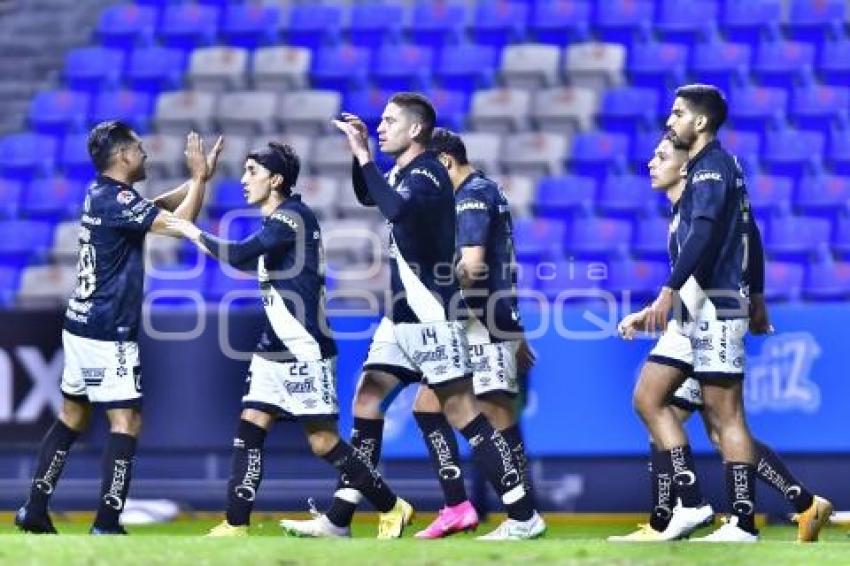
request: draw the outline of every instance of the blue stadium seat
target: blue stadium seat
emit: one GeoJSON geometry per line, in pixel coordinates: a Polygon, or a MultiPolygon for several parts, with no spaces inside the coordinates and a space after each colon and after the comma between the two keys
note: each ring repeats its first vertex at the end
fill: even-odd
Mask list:
{"type": "Polygon", "coordinates": [[[608,175],[601,186],[596,203],[599,210],[609,216],[633,218],[641,213],[654,210],[655,204],[650,197],[650,185],[645,176],[628,173],[608,175]]]}
{"type": "Polygon", "coordinates": [[[581,302],[591,299],[594,293],[587,297],[575,296],[571,292],[591,291],[599,289],[604,278],[607,273],[607,267],[597,262],[579,261],[560,261],[554,263],[552,277],[547,276],[540,281],[539,288],[551,301],[559,296],[572,299],[570,302],[575,302],[577,298],[581,302]]]}
{"type": "Polygon", "coordinates": [[[390,91],[378,89],[358,89],[350,92],[346,97],[344,105],[345,111],[358,115],[364,122],[372,133],[374,132],[380,122],[382,114],[388,100],[392,93],[390,91]]]}
{"type": "Polygon", "coordinates": [[[596,190],[595,181],[591,178],[568,175],[544,177],[539,180],[537,186],[535,209],[536,215],[540,217],[565,218],[571,215],[587,215],[592,213],[594,198],[596,190]]]}
{"type": "Polygon", "coordinates": [[[0,308],[6,307],[12,305],[18,290],[19,280],[19,269],[9,266],[0,266],[0,308]]]}
{"type": "Polygon", "coordinates": [[[631,150],[629,154],[629,161],[632,168],[636,171],[642,173],[647,171],[648,163],[653,156],[656,147],[663,136],[663,132],[659,131],[641,131],[635,133],[631,143],[631,150]]]}
{"type": "Polygon", "coordinates": [[[729,94],[729,119],[733,128],[762,132],[771,120],[777,120],[783,119],[787,113],[788,103],[788,94],[785,89],[777,88],[759,87],[751,85],[733,88],[729,94]]]}
{"type": "Polygon", "coordinates": [[[768,171],[774,174],[779,174],[799,176],[812,161],[813,159],[817,160],[823,153],[825,148],[825,140],[822,134],[815,132],[798,130],[791,128],[783,128],[767,132],[765,147],[762,153],[762,163],[768,171]]]}
{"type": "Polygon", "coordinates": [[[806,261],[815,256],[830,241],[831,223],[826,219],[797,216],[778,216],[771,219],[764,245],[770,257],[787,260],[806,261]]]}
{"type": "Polygon", "coordinates": [[[507,0],[497,0],[479,2],[475,12],[475,16],[470,25],[470,35],[476,43],[501,48],[507,44],[520,41],[524,38],[526,25],[528,18],[528,6],[520,2],[515,2],[507,0]]]}
{"type": "Polygon", "coordinates": [[[668,258],[668,253],[669,219],[661,217],[649,217],[638,222],[634,241],[632,245],[632,251],[636,257],[642,258],[663,260],[668,258]]]}
{"type": "Polygon", "coordinates": [[[350,89],[356,89],[363,88],[367,81],[368,72],[370,68],[371,53],[368,49],[345,44],[347,45],[325,47],[319,50],[314,59],[311,74],[312,88],[336,90],[346,92],[350,89]]]}
{"type": "Polygon", "coordinates": [[[298,3],[291,7],[289,22],[285,29],[286,43],[290,45],[307,47],[315,51],[325,44],[335,43],[339,41],[343,15],[343,8],[338,5],[328,4],[298,3]]]}
{"type": "Polygon", "coordinates": [[[467,6],[462,2],[420,0],[415,4],[406,32],[411,41],[416,44],[437,49],[447,45],[459,43],[468,17],[467,6]]]}
{"type": "Polygon", "coordinates": [[[42,261],[46,258],[47,251],[52,244],[53,232],[53,226],[48,222],[29,220],[9,220],[0,222],[0,262],[7,266],[21,267],[27,264],[32,260],[37,262],[42,261]]]}
{"type": "Polygon", "coordinates": [[[23,191],[23,184],[20,180],[0,178],[0,220],[11,219],[17,217],[20,206],[21,198],[23,191]]]}
{"type": "Polygon", "coordinates": [[[807,43],[777,40],[770,40],[761,43],[758,48],[752,70],[754,78],[763,86],[774,86],[786,88],[790,88],[814,68],[815,58],[815,49],[813,45],[807,43]]]}
{"type": "Polygon", "coordinates": [[[231,210],[244,208],[246,205],[241,182],[235,178],[225,178],[216,182],[214,187],[213,196],[208,205],[208,210],[211,217],[216,218],[220,217],[227,212],[231,210]]]}
{"type": "Polygon", "coordinates": [[[516,286],[518,290],[536,290],[539,284],[538,275],[539,264],[535,262],[518,262],[516,271],[517,281],[516,286]]]}
{"type": "Polygon", "coordinates": [[[656,110],[659,106],[658,95],[657,91],[653,89],[630,87],[617,87],[605,91],[597,116],[597,121],[602,128],[613,131],[629,133],[637,129],[648,129],[657,130],[657,114],[656,110]]]}
{"type": "Polygon", "coordinates": [[[695,82],[714,84],[725,92],[729,92],[733,86],[738,86],[748,83],[749,67],[751,60],[751,49],[748,45],[718,41],[712,41],[696,44],[692,52],[691,75],[695,82]]]}
{"type": "Polygon", "coordinates": [[[670,267],[668,261],[645,261],[626,259],[624,260],[613,260],[608,265],[608,278],[602,281],[602,287],[615,293],[619,294],[629,291],[632,301],[644,302],[653,300],[665,282],[670,272],[670,267]]]}
{"type": "Polygon", "coordinates": [[[850,259],[850,215],[845,214],[838,217],[832,248],[837,256],[845,260],[850,259]]]}
{"type": "MultiPolygon", "coordinates": [[[[652,41],[636,43],[630,51],[629,49],[627,68],[631,85],[641,87],[651,87],[657,89],[668,89],[673,85],[684,84],[685,71],[688,61],[688,46],[672,43],[663,43],[652,41]]],[[[669,108],[665,108],[662,112],[666,112],[669,108]]]]}
{"type": "Polygon", "coordinates": [[[374,84],[380,88],[397,91],[422,91],[427,87],[430,81],[433,62],[433,54],[430,49],[411,45],[401,45],[391,44],[384,47],[378,51],[371,76],[374,84]]]}
{"type": "Polygon", "coordinates": [[[219,265],[212,270],[207,281],[207,285],[204,291],[204,296],[208,299],[216,302],[220,302],[227,295],[231,293],[233,298],[238,294],[239,296],[251,294],[256,296],[256,300],[259,300],[259,289],[256,277],[247,274],[243,277],[224,272],[219,265]]]}
{"type": "Polygon", "coordinates": [[[826,159],[833,171],[841,175],[850,176],[850,126],[845,124],[843,127],[834,127],[830,133],[826,159]]]}
{"type": "Polygon", "coordinates": [[[698,40],[706,33],[707,22],[717,22],[718,10],[717,0],[661,0],[655,24],[655,30],[664,41],[670,41],[692,43],[698,40]]]}
{"type": "Polygon", "coordinates": [[[497,63],[497,52],[494,48],[472,44],[462,44],[464,45],[448,46],[441,51],[436,72],[436,77],[443,88],[470,92],[477,89],[483,89],[491,87],[494,82],[494,73],[497,63]]]}
{"type": "Polygon", "coordinates": [[[95,124],[106,120],[119,119],[127,123],[139,134],[150,133],[150,121],[153,104],[153,97],[147,93],[128,90],[120,90],[118,91],[102,91],[95,100],[90,123],[95,124]]]}
{"type": "Polygon", "coordinates": [[[121,49],[127,51],[137,46],[152,44],[158,14],[157,9],[151,6],[143,6],[135,4],[110,6],[102,12],[96,30],[96,34],[100,44],[106,47],[121,49]]]}
{"type": "Polygon", "coordinates": [[[819,56],[817,68],[819,78],[822,83],[837,86],[846,87],[850,82],[850,39],[846,38],[841,39],[824,43],[819,56]]]}
{"type": "Polygon", "coordinates": [[[563,257],[563,249],[566,230],[563,222],[553,219],[533,219],[519,218],[514,221],[514,233],[515,251],[518,259],[530,261],[535,261],[555,259],[563,257]]]}
{"type": "Polygon", "coordinates": [[[758,157],[760,153],[760,137],[757,133],[727,129],[724,128],[720,130],[719,137],[721,144],[727,151],[740,158],[753,156],[758,157]]]}
{"type": "Polygon", "coordinates": [[[76,90],[82,90],[92,92],[105,88],[114,87],[118,85],[124,62],[124,54],[120,50],[97,47],[83,47],[70,50],[66,55],[64,71],[65,81],[69,88],[76,90]]]}
{"type": "Polygon", "coordinates": [[[792,0],[787,25],[787,36],[793,39],[804,41],[823,41],[829,33],[835,33],[844,34],[842,28],[845,24],[846,0],[792,0]]]}
{"type": "Polygon", "coordinates": [[[28,186],[22,203],[21,214],[28,218],[38,220],[47,220],[55,223],[61,220],[74,219],[78,216],[82,207],[85,194],[85,185],[79,181],[62,177],[50,177],[31,181],[28,186]]]}
{"type": "Polygon", "coordinates": [[[573,172],[584,175],[590,175],[601,181],[607,174],[610,166],[623,156],[628,155],[629,138],[624,134],[595,131],[577,134],[573,139],[571,153],[568,164],[573,172]]]}
{"type": "Polygon", "coordinates": [[[833,216],[838,212],[850,213],[850,178],[836,175],[821,174],[803,176],[798,185],[797,194],[795,202],[797,209],[806,214],[824,214],[828,216],[833,216]]]}
{"type": "Polygon", "coordinates": [[[597,4],[594,30],[599,39],[609,42],[614,42],[629,45],[639,36],[648,34],[652,27],[655,6],[653,0],[612,0],[605,2],[601,2],[597,4]]]}
{"type": "Polygon", "coordinates": [[[537,4],[532,16],[529,31],[530,36],[538,43],[552,44],[564,47],[571,43],[581,42],[589,39],[592,3],[588,0],[541,0],[537,4]]]}
{"type": "Polygon", "coordinates": [[[87,142],[88,134],[82,134],[69,134],[64,138],[59,158],[59,164],[62,170],[67,177],[84,181],[92,180],[96,173],[87,148],[87,142]]]}
{"type": "Polygon", "coordinates": [[[632,232],[632,225],[629,221],[607,218],[590,217],[577,219],[573,222],[569,238],[566,244],[566,255],[584,259],[623,258],[628,256],[632,232]]]}
{"type": "Polygon", "coordinates": [[[772,302],[779,301],[792,301],[800,298],[804,280],[804,266],[796,263],[790,262],[768,261],[765,266],[765,282],[764,295],[767,300],[772,302]]]}
{"type": "Polygon", "coordinates": [[[190,3],[179,3],[166,6],[163,13],[162,20],[158,35],[164,46],[189,51],[198,47],[210,45],[215,42],[218,30],[219,11],[216,7],[190,3]]]}
{"type": "Polygon", "coordinates": [[[219,34],[228,45],[254,49],[261,46],[273,45],[278,42],[282,20],[280,7],[250,3],[245,4],[232,4],[227,6],[219,34]]]}
{"type": "Polygon", "coordinates": [[[397,4],[371,3],[361,3],[352,5],[350,16],[350,20],[348,28],[348,39],[354,45],[376,49],[385,43],[397,43],[400,39],[401,25],[404,21],[404,7],[397,4]]]}
{"type": "Polygon", "coordinates": [[[729,1],[725,2],[721,22],[721,27],[728,40],[735,42],[748,43],[754,47],[763,39],[766,32],[777,29],[782,15],[782,0],[748,0],[743,2],[729,1]]]}
{"type": "Polygon", "coordinates": [[[148,271],[146,279],[146,297],[155,305],[167,305],[173,307],[190,307],[197,304],[198,298],[203,301],[203,292],[206,286],[207,270],[197,270],[190,264],[175,264],[173,265],[162,265],[148,271]]]}
{"type": "Polygon", "coordinates": [[[437,111],[437,121],[438,125],[457,131],[465,129],[465,122],[469,107],[469,97],[465,92],[454,90],[449,90],[441,88],[433,88],[425,92],[437,111]]]}
{"type": "Polygon", "coordinates": [[[779,212],[789,212],[793,189],[793,184],[791,178],[759,174],[750,178],[747,183],[747,191],[753,211],[757,216],[767,215],[779,212]]]}
{"type": "Polygon", "coordinates": [[[90,98],[86,93],[64,90],[47,90],[38,92],[30,104],[29,117],[29,122],[35,132],[54,135],[61,135],[68,132],[82,130],[85,126],[89,111],[90,98]]]}
{"type": "Polygon", "coordinates": [[[850,298],[850,262],[835,262],[830,259],[826,259],[812,264],[808,266],[803,293],[805,298],[811,300],[823,300],[827,301],[844,300],[850,298]]]}
{"type": "Polygon", "coordinates": [[[131,53],[129,63],[125,75],[125,82],[133,89],[153,94],[157,94],[163,91],[181,89],[186,62],[186,53],[180,50],[160,47],[150,47],[148,48],[138,48],[131,53]]]}
{"type": "Polygon", "coordinates": [[[805,86],[794,89],[792,99],[790,116],[796,127],[803,129],[814,129],[819,130],[823,133],[827,134],[837,115],[841,112],[850,110],[850,89],[824,86],[811,83],[805,86]]]}
{"type": "Polygon", "coordinates": [[[55,162],[57,151],[57,144],[54,137],[30,133],[8,135],[0,138],[0,175],[23,180],[28,180],[36,176],[49,174],[52,170],[55,162]]]}

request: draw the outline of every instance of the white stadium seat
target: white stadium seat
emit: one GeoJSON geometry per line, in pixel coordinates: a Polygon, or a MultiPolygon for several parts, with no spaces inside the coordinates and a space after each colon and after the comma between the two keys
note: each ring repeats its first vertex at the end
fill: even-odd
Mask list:
{"type": "Polygon", "coordinates": [[[593,128],[594,120],[598,103],[598,97],[596,91],[587,88],[571,87],[556,87],[535,92],[532,105],[532,121],[536,129],[543,131],[548,131],[565,134],[571,134],[580,130],[585,131],[593,128]]]}
{"type": "Polygon", "coordinates": [[[306,88],[311,61],[311,51],[307,48],[301,47],[278,46],[274,47],[263,47],[256,50],[254,54],[253,65],[253,86],[259,90],[280,91],[301,89],[306,88]]]}
{"type": "Polygon", "coordinates": [[[185,136],[176,135],[152,134],[143,137],[143,147],[147,155],[146,166],[150,176],[168,177],[183,176],[185,171],[185,136]]]}
{"type": "Polygon", "coordinates": [[[187,77],[189,85],[196,90],[219,92],[244,88],[248,64],[248,53],[246,49],[234,47],[217,46],[196,48],[191,55],[187,77]]]}
{"type": "Polygon", "coordinates": [[[540,44],[519,44],[506,46],[502,52],[501,64],[499,73],[502,83],[507,86],[531,89],[550,86],[557,84],[559,71],[558,65],[560,54],[560,50],[557,46],[540,44]]]}
{"type": "Polygon", "coordinates": [[[506,137],[503,147],[503,153],[502,162],[507,172],[531,175],[555,175],[563,172],[563,163],[569,147],[568,140],[565,136],[557,134],[544,132],[530,132],[526,133],[513,134],[506,137]]]}
{"type": "Polygon", "coordinates": [[[473,94],[469,123],[471,128],[477,131],[482,131],[503,133],[527,129],[530,112],[530,95],[528,91],[508,88],[501,88],[478,91],[473,94]]]}
{"type": "MultiPolygon", "coordinates": [[[[310,162],[311,169],[314,174],[350,178],[352,159],[352,155],[346,137],[341,133],[337,132],[318,137],[315,141],[310,162]]],[[[374,154],[374,140],[370,139],[370,145],[374,154]]]]}
{"type": "Polygon", "coordinates": [[[329,131],[330,127],[330,120],[339,114],[341,101],[340,94],[334,91],[318,90],[305,90],[285,93],[281,95],[278,116],[279,123],[287,132],[311,135],[329,131]]]}
{"type": "Polygon", "coordinates": [[[76,285],[77,281],[75,265],[41,265],[28,267],[23,270],[17,298],[18,305],[23,307],[56,306],[62,305],[67,301],[76,285]]]}
{"type": "Polygon", "coordinates": [[[515,218],[528,217],[532,215],[532,205],[534,201],[535,191],[536,185],[534,177],[523,175],[499,175],[492,177],[501,187],[508,201],[512,216],[515,218]]]}
{"type": "Polygon", "coordinates": [[[470,162],[477,168],[488,174],[494,175],[500,172],[500,167],[499,165],[501,153],[502,137],[500,134],[481,132],[465,132],[460,135],[463,140],[467,151],[467,156],[470,162]]]}
{"type": "Polygon", "coordinates": [[[226,135],[234,134],[248,136],[274,131],[276,125],[275,120],[277,109],[277,96],[270,92],[250,91],[229,92],[220,96],[218,103],[217,119],[221,131],[226,135]]]}
{"type": "Polygon", "coordinates": [[[598,91],[612,86],[621,85],[624,81],[624,69],[626,58],[626,49],[623,45],[611,43],[589,42],[567,46],[564,60],[564,67],[567,80],[570,85],[577,86],[585,86],[598,91]]]}
{"type": "Polygon", "coordinates": [[[212,93],[195,91],[174,91],[160,94],[157,101],[154,121],[158,132],[165,133],[186,135],[191,129],[205,134],[212,131],[212,124],[216,106],[216,95],[212,93]]]}
{"type": "Polygon", "coordinates": [[[79,254],[79,239],[80,221],[65,221],[57,225],[54,232],[54,236],[53,245],[51,249],[51,256],[56,262],[71,265],[75,265],[79,254]]]}
{"type": "Polygon", "coordinates": [[[315,211],[318,216],[324,219],[335,217],[339,199],[339,179],[331,177],[313,176],[300,176],[295,190],[302,195],[303,201],[315,211]]]}

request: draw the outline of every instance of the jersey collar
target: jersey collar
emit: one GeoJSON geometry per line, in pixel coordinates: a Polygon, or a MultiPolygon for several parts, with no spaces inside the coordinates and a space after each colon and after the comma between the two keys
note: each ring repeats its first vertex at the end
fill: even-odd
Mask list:
{"type": "Polygon", "coordinates": [[[473,170],[463,181],[460,185],[457,190],[460,191],[473,181],[474,179],[483,177],[483,173],[478,170],[473,170]]]}
{"type": "Polygon", "coordinates": [[[122,189],[132,189],[132,186],[105,175],[97,175],[96,179],[96,183],[100,185],[107,184],[116,186],[122,189]]]}
{"type": "Polygon", "coordinates": [[[414,159],[403,168],[399,169],[396,175],[396,179],[403,175],[406,175],[406,173],[421,162],[427,159],[436,159],[436,153],[430,150],[425,150],[414,158],[414,159]]]}
{"type": "Polygon", "coordinates": [[[721,148],[720,141],[715,138],[704,147],[694,158],[689,161],[687,169],[689,174],[698,161],[700,161],[708,152],[721,148]]]}

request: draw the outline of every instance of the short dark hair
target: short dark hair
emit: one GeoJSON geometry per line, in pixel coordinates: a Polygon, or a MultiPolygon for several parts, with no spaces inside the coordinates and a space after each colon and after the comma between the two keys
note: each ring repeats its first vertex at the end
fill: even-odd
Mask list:
{"type": "Polygon", "coordinates": [[[100,122],[90,131],[87,141],[88,152],[97,172],[101,173],[110,167],[112,156],[115,150],[123,146],[134,142],[136,138],[132,128],[125,123],[117,120],[100,122]]]}
{"type": "Polygon", "coordinates": [[[422,124],[422,130],[419,135],[414,138],[415,141],[426,146],[430,143],[432,134],[437,120],[436,112],[433,105],[427,97],[419,93],[407,92],[400,92],[395,94],[390,98],[389,103],[393,103],[399,106],[412,115],[422,124]]]}
{"type": "Polygon", "coordinates": [[[465,165],[469,163],[465,145],[461,137],[457,134],[445,128],[439,127],[433,130],[430,146],[430,149],[437,153],[444,153],[451,156],[460,165],[465,165]]]}
{"type": "Polygon", "coordinates": [[[281,192],[288,196],[291,192],[291,188],[295,186],[300,172],[300,159],[293,147],[285,143],[273,141],[267,144],[267,147],[255,150],[248,154],[246,158],[253,159],[265,167],[273,174],[278,174],[282,176],[284,180],[284,185],[281,192]]]}
{"type": "Polygon", "coordinates": [[[703,114],[708,118],[708,126],[711,131],[716,133],[726,120],[728,112],[728,106],[724,95],[716,86],[704,84],[692,84],[679,87],[676,91],[676,97],[686,100],[693,110],[703,114]]]}

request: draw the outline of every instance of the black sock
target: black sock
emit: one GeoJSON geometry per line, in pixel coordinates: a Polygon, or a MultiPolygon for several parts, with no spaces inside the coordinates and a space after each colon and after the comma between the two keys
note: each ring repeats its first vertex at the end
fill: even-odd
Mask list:
{"type": "Polygon", "coordinates": [[[28,509],[35,513],[46,513],[50,497],[54,491],[63,470],[69,449],[78,437],[79,433],[69,428],[62,422],[57,420],[44,437],[37,456],[37,464],[27,504],[28,509]]]}
{"type": "Polygon", "coordinates": [[[419,427],[426,445],[428,449],[432,464],[437,475],[444,497],[447,506],[454,506],[464,502],[468,499],[461,469],[458,443],[454,432],[443,413],[434,413],[414,412],[414,416],[419,427]]]}
{"type": "Polygon", "coordinates": [[[528,500],[533,508],[536,508],[530,468],[529,467],[522,434],[519,424],[515,424],[501,431],[501,433],[510,447],[516,464],[521,474],[523,484],[528,500]]]}
{"type": "Polygon", "coordinates": [[[650,527],[659,532],[663,532],[667,527],[670,521],[674,504],[672,475],[670,466],[671,462],[664,452],[658,450],[655,444],[650,442],[651,455],[649,467],[651,484],[653,505],[649,521],[650,527]]]}
{"type": "Polygon", "coordinates": [[[795,477],[787,468],[777,454],[772,451],[769,447],[755,439],[754,442],[758,458],[756,469],[759,478],[782,494],[792,505],[797,513],[801,513],[807,510],[813,503],[813,496],[795,477]]]}
{"type": "Polygon", "coordinates": [[[395,505],[397,498],[385,483],[379,472],[370,466],[359,457],[348,444],[341,440],[323,458],[337,469],[341,474],[345,474],[351,485],[355,488],[380,512],[386,512],[392,509],[395,505]]]}
{"type": "Polygon", "coordinates": [[[508,516],[512,519],[519,521],[528,521],[533,515],[534,510],[524,489],[520,472],[514,462],[510,447],[500,432],[495,430],[489,422],[482,414],[478,415],[460,431],[469,442],[476,462],[481,468],[507,509],[508,516]]]}
{"type": "MultiPolygon", "coordinates": [[[[384,419],[368,419],[355,417],[351,433],[350,443],[352,448],[359,457],[369,464],[370,468],[377,469],[381,451],[384,419]]],[[[350,481],[345,474],[341,474],[337,484],[334,498],[331,505],[325,514],[328,519],[335,525],[339,527],[346,527],[350,525],[359,502],[362,498],[361,494],[351,487],[350,481]]]]}
{"type": "Polygon", "coordinates": [[[263,473],[263,448],[267,432],[264,428],[245,420],[240,420],[234,440],[231,471],[231,475],[228,483],[227,496],[226,520],[230,525],[239,526],[249,525],[251,513],[263,473]]]}
{"type": "Polygon", "coordinates": [[[696,474],[693,456],[689,444],[683,445],[664,452],[665,458],[670,461],[674,488],[677,496],[682,501],[682,505],[686,507],[692,507],[699,506],[703,501],[698,479],[696,474]]]}
{"type": "Polygon", "coordinates": [[[137,439],[130,435],[119,433],[111,433],[108,438],[104,456],[102,473],[103,473],[99,504],[94,522],[94,527],[109,530],[119,528],[119,518],[124,506],[131,482],[133,462],[137,444],[137,439]]]}
{"type": "Polygon", "coordinates": [[[726,474],[727,492],[733,516],[737,517],[740,528],[756,535],[755,520],[755,466],[745,463],[726,463],[726,474]]]}

